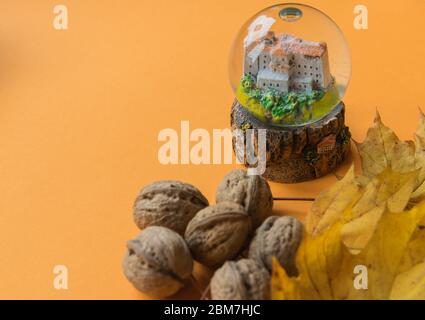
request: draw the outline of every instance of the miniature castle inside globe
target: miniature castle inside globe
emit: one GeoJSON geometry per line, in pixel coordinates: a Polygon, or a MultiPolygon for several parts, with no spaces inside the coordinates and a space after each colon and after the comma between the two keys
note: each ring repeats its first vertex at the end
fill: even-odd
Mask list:
{"type": "Polygon", "coordinates": [[[348,82],[351,68],[348,48],[343,35],[333,21],[321,12],[309,6],[291,4],[274,6],[263,10],[249,20],[240,31],[234,44],[231,57],[230,69],[232,82],[237,81],[236,85],[232,84],[235,90],[237,100],[255,116],[264,122],[278,126],[307,124],[322,118],[332,110],[341,100],[348,82]],[[336,78],[331,72],[336,72],[336,78]]]}
{"type": "Polygon", "coordinates": [[[305,181],[324,176],[336,168],[344,159],[350,148],[350,132],[345,123],[345,105],[342,101],[351,76],[351,62],[349,49],[345,37],[333,20],[324,13],[308,5],[290,3],[271,6],[260,11],[245,22],[240,29],[233,43],[229,64],[229,78],[236,97],[231,110],[231,124],[233,129],[265,129],[267,133],[266,139],[267,163],[263,176],[272,181],[290,183],[305,181]]]}
{"type": "Polygon", "coordinates": [[[246,40],[245,44],[244,67],[244,74],[252,77],[255,83],[257,88],[271,88],[286,94],[290,91],[309,93],[314,90],[321,91],[326,91],[332,82],[332,77],[330,73],[327,48],[326,43],[308,41],[286,34],[276,34],[271,31],[261,38],[254,41],[246,40]]]}

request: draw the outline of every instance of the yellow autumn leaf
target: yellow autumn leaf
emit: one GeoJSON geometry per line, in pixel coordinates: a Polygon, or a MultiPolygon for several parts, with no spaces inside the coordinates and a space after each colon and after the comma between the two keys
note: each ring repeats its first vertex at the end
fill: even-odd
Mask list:
{"type": "MultiPolygon", "coordinates": [[[[370,242],[360,254],[349,258],[352,262],[351,267],[358,265],[363,265],[368,267],[368,273],[369,283],[366,297],[361,298],[374,299],[388,299],[395,279],[398,274],[400,261],[404,258],[404,254],[420,220],[425,216],[425,205],[421,205],[408,212],[397,213],[385,212],[378,225],[370,242]]],[[[365,294],[364,290],[352,290],[349,298],[355,298],[359,296],[359,291],[365,294]]],[[[351,268],[347,268],[349,272],[351,268]]]]}
{"type": "Polygon", "coordinates": [[[402,259],[399,266],[398,271],[400,273],[407,271],[415,265],[425,260],[425,228],[419,226],[413,235],[405,251],[402,259]]]}
{"type": "Polygon", "coordinates": [[[402,174],[395,172],[391,169],[386,169],[368,183],[363,194],[359,200],[353,207],[350,213],[345,216],[346,221],[341,230],[341,237],[342,241],[352,254],[358,254],[368,243],[372,237],[376,227],[383,214],[387,209],[391,212],[399,212],[404,210],[408,203],[414,188],[417,175],[417,171],[402,174]]]}
{"type": "Polygon", "coordinates": [[[368,131],[367,136],[363,143],[356,143],[362,163],[362,168],[364,177],[357,178],[358,181],[364,181],[368,182],[370,178],[372,178],[388,168],[400,173],[410,172],[414,170],[419,170],[414,189],[414,191],[411,196],[411,204],[414,205],[425,199],[425,115],[420,110],[420,118],[418,127],[415,134],[415,141],[401,141],[394,132],[394,131],[384,125],[378,112],[375,118],[373,126],[368,131]]]}
{"type": "Polygon", "coordinates": [[[361,188],[355,176],[353,166],[343,179],[334,184],[330,189],[321,193],[313,204],[307,216],[306,227],[307,232],[312,236],[316,236],[340,219],[344,219],[345,224],[342,227],[342,241],[352,253],[357,253],[366,246],[372,235],[379,220],[386,208],[393,212],[403,211],[407,206],[415,184],[415,180],[417,176],[417,172],[413,172],[401,174],[390,169],[386,169],[376,177],[370,180],[364,188],[361,188]],[[346,217],[340,214],[351,205],[352,209],[347,211],[346,217]]]}
{"type": "Polygon", "coordinates": [[[420,109],[420,117],[419,124],[417,130],[415,134],[415,168],[419,170],[419,174],[418,174],[416,187],[414,192],[412,195],[412,199],[413,203],[417,203],[425,198],[425,116],[420,109]]]}
{"type": "Polygon", "coordinates": [[[379,114],[377,112],[373,125],[368,131],[367,136],[363,143],[356,143],[362,162],[362,166],[363,174],[368,177],[373,177],[379,174],[387,168],[392,168],[393,170],[401,173],[413,171],[415,168],[415,147],[413,141],[400,141],[394,132],[394,131],[384,125],[379,114]]]}
{"type": "Polygon", "coordinates": [[[416,138],[415,141],[417,145],[423,148],[425,148],[425,115],[421,109],[419,111],[419,122],[418,127],[415,134],[416,138]]]}
{"type": "Polygon", "coordinates": [[[352,166],[347,173],[345,177],[330,187],[330,189],[323,192],[317,197],[310,210],[307,216],[306,223],[306,229],[309,234],[316,235],[320,233],[335,222],[337,219],[341,218],[340,213],[348,206],[357,199],[360,194],[360,184],[355,179],[354,165],[352,166]]]}
{"type": "Polygon", "coordinates": [[[354,219],[343,225],[341,232],[341,239],[346,248],[353,254],[359,254],[365,247],[369,243],[380,220],[386,208],[385,203],[384,203],[379,206],[373,208],[361,216],[354,219]]]}
{"type": "Polygon", "coordinates": [[[411,239],[416,232],[419,222],[425,217],[425,203],[407,212],[393,213],[387,210],[381,217],[369,243],[358,255],[352,255],[345,246],[341,245],[340,233],[342,222],[338,221],[319,236],[313,237],[306,235],[297,254],[297,266],[299,270],[299,276],[290,278],[287,275],[275,260],[272,280],[272,296],[276,299],[374,299],[405,298],[410,284],[412,290],[409,297],[418,298],[422,297],[420,276],[425,269],[420,263],[405,271],[400,273],[399,265],[404,258],[411,239]],[[368,271],[368,290],[360,290],[354,286],[355,275],[354,271],[357,266],[366,266],[368,271]]]}
{"type": "Polygon", "coordinates": [[[356,178],[353,166],[343,179],[334,184],[330,189],[321,193],[313,204],[306,221],[306,232],[297,253],[296,262],[299,273],[297,277],[289,277],[275,259],[273,264],[272,287],[272,298],[277,299],[425,299],[425,202],[420,203],[425,197],[425,116],[421,113],[420,121],[416,134],[415,141],[400,141],[392,130],[384,126],[378,114],[364,142],[357,145],[362,162],[363,175],[356,178]],[[367,270],[367,289],[356,286],[365,281],[356,274],[360,270],[367,270]]]}
{"type": "Polygon", "coordinates": [[[399,300],[425,300],[425,261],[414,266],[410,269],[398,275],[395,280],[392,289],[390,296],[390,299],[399,300]]]}
{"type": "Polygon", "coordinates": [[[414,187],[416,178],[418,173],[416,171],[405,173],[400,173],[388,168],[375,177],[366,185],[365,190],[361,197],[353,208],[353,218],[359,217],[376,206],[379,206],[383,203],[387,203],[389,210],[393,212],[403,211],[406,207],[414,187]]]}
{"type": "Polygon", "coordinates": [[[340,253],[342,248],[339,241],[335,241],[339,236],[340,223],[337,223],[332,226],[324,233],[314,238],[306,234],[298,250],[296,260],[299,276],[297,277],[289,277],[276,259],[273,259],[272,290],[272,299],[279,300],[306,300],[333,299],[331,284],[327,281],[330,279],[330,273],[335,272],[334,267],[339,265],[340,253]]]}

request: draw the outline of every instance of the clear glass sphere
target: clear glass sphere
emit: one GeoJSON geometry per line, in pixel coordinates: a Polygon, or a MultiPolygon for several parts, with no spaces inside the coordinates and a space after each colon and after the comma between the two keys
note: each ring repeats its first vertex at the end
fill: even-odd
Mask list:
{"type": "Polygon", "coordinates": [[[351,73],[351,62],[348,44],[339,27],[324,13],[310,6],[299,4],[289,3],[275,5],[259,12],[248,20],[241,28],[234,41],[231,51],[229,65],[229,74],[232,87],[239,103],[247,109],[256,117],[262,121],[274,125],[283,126],[302,125],[314,122],[329,114],[342,100],[349,82],[351,73]]]}

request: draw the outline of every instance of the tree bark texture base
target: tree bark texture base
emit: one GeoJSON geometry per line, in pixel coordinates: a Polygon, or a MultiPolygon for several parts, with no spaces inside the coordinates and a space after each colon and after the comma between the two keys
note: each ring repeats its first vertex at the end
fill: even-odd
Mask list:
{"type": "MultiPolygon", "coordinates": [[[[319,178],[333,171],[345,158],[349,150],[351,136],[349,130],[345,125],[345,104],[341,101],[338,106],[325,117],[313,123],[305,125],[281,127],[266,124],[256,118],[235,99],[231,112],[231,122],[232,130],[267,129],[267,148],[267,159],[266,170],[263,176],[270,181],[285,183],[296,183],[319,178]]],[[[232,146],[235,150],[235,139],[232,146]]]]}

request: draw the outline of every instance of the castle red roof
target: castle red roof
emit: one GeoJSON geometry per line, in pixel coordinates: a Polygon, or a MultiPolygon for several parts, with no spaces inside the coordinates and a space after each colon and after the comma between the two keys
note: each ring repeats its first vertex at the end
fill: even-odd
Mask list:
{"type": "Polygon", "coordinates": [[[320,42],[306,41],[288,34],[280,34],[276,36],[275,33],[270,31],[268,34],[261,39],[258,39],[252,43],[250,45],[247,49],[249,51],[261,42],[265,42],[264,52],[269,52],[275,56],[284,56],[290,54],[300,54],[305,56],[316,57],[320,57],[326,52],[327,48],[327,44],[324,42],[320,42]]]}

